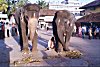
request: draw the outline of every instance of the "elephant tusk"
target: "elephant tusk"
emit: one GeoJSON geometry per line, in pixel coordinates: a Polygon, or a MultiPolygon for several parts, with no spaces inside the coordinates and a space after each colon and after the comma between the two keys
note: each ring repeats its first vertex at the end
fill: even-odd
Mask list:
{"type": "Polygon", "coordinates": [[[63,39],[64,37],[64,42],[66,42],[66,35],[68,34],[64,33],[63,36],[64,34],[63,39]]]}
{"type": "Polygon", "coordinates": [[[64,33],[64,36],[66,36],[66,33],[64,33]]]}
{"type": "Polygon", "coordinates": [[[70,23],[68,20],[67,25],[70,23]]]}
{"type": "Polygon", "coordinates": [[[35,18],[35,14],[34,12],[34,16],[35,18]]]}
{"type": "Polygon", "coordinates": [[[73,25],[71,22],[70,26],[72,27],[73,25]]]}
{"type": "Polygon", "coordinates": [[[62,37],[64,38],[64,42],[66,42],[66,36],[62,37]]]}

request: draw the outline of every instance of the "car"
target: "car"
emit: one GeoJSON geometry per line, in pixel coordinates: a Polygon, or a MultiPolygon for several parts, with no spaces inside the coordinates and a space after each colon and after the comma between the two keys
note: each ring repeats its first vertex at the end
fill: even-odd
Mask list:
{"type": "Polygon", "coordinates": [[[5,37],[5,26],[6,22],[9,22],[8,16],[9,15],[0,13],[0,39],[6,38],[5,37]]]}

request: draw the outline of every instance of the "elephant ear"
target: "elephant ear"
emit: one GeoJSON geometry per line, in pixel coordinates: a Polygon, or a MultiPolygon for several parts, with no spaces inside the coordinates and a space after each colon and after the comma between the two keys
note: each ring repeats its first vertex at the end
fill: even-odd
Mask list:
{"type": "Polygon", "coordinates": [[[76,21],[76,20],[75,16],[72,12],[70,16],[71,23],[75,23],[76,21]]]}
{"type": "Polygon", "coordinates": [[[20,22],[21,10],[23,8],[18,8],[15,13],[15,20],[18,25],[20,22]]]}
{"type": "Polygon", "coordinates": [[[70,16],[70,20],[69,18],[70,23],[70,27],[71,31],[70,29],[71,33],[72,31],[74,28],[74,27],[76,20],[75,15],[71,13],[70,16]]]}

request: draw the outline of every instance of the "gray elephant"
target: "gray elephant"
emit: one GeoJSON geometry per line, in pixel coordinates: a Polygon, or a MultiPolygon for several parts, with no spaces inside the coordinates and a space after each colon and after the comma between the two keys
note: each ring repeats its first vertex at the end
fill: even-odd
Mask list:
{"type": "Polygon", "coordinates": [[[54,17],[53,20],[52,24],[53,28],[53,34],[55,38],[55,50],[58,52],[65,51],[69,50],[68,45],[69,47],[69,41],[72,34],[72,33],[74,26],[76,20],[74,15],[68,11],[66,10],[61,10],[56,12],[54,17]]]}
{"type": "Polygon", "coordinates": [[[17,23],[19,31],[20,38],[20,42],[21,50],[25,51],[25,52],[29,51],[28,46],[29,46],[28,43],[28,28],[30,30],[29,34],[30,32],[30,39],[32,42],[32,51],[36,51],[37,49],[37,32],[36,32],[38,20],[39,16],[40,6],[36,4],[26,4],[26,5],[22,7],[17,9],[15,13],[15,19],[17,23]]]}

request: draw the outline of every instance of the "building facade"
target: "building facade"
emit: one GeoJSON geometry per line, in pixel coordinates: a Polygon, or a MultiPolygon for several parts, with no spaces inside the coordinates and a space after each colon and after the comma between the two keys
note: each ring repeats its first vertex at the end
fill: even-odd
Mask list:
{"type": "Polygon", "coordinates": [[[80,9],[84,9],[84,11],[82,11],[83,16],[84,15],[88,15],[92,13],[96,13],[100,12],[100,0],[96,0],[94,1],[93,1],[81,7],[80,8],[80,9]]]}
{"type": "Polygon", "coordinates": [[[81,7],[80,8],[80,9],[84,9],[84,11],[82,11],[82,13],[84,16],[76,21],[78,26],[82,25],[80,26],[86,25],[88,27],[98,28],[96,27],[100,28],[100,0],[95,0],[81,7]]]}
{"type": "Polygon", "coordinates": [[[67,10],[74,14],[76,18],[77,19],[81,17],[80,12],[81,11],[84,9],[79,9],[79,6],[80,8],[83,4],[84,3],[80,3],[79,0],[67,0],[67,3],[62,3],[64,2],[60,3],[59,2],[57,3],[51,3],[53,2],[49,3],[49,9],[60,10],[67,10]]]}

